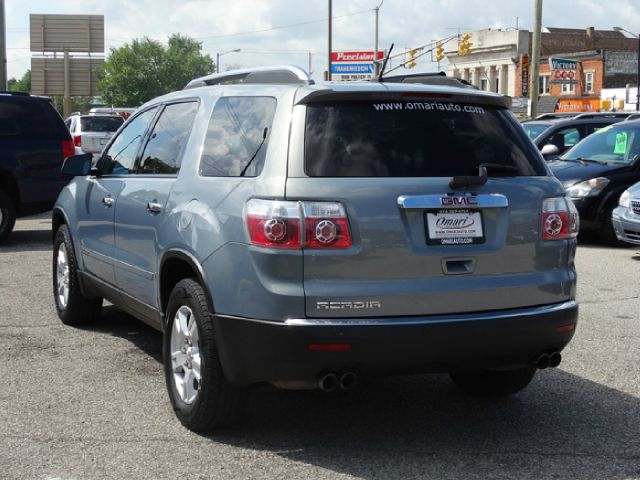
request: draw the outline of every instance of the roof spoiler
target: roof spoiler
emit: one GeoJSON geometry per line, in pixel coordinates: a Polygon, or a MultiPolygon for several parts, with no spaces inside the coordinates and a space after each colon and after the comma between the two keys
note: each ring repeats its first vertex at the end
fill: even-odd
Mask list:
{"type": "Polygon", "coordinates": [[[241,84],[286,84],[309,85],[314,84],[314,82],[306,71],[300,67],[294,66],[277,66],[275,67],[265,67],[237,70],[233,70],[221,73],[212,74],[194,79],[187,84],[183,89],[188,89],[216,85],[241,84]]]}

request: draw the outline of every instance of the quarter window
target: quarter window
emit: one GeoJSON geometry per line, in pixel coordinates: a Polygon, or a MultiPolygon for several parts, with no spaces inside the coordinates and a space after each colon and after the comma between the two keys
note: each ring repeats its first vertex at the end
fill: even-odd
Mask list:
{"type": "Polygon", "coordinates": [[[139,114],[120,132],[113,142],[104,153],[102,158],[100,167],[104,174],[108,174],[119,175],[133,173],[135,166],[136,157],[142,140],[157,110],[157,106],[139,114]]]}
{"type": "Polygon", "coordinates": [[[138,173],[147,174],[175,174],[179,171],[184,150],[198,107],[198,102],[187,102],[167,105],[162,112],[145,147],[138,173]]]}
{"type": "Polygon", "coordinates": [[[271,97],[222,97],[217,102],[210,119],[201,157],[200,172],[201,176],[256,176],[261,172],[276,106],[276,99],[271,97]]]}

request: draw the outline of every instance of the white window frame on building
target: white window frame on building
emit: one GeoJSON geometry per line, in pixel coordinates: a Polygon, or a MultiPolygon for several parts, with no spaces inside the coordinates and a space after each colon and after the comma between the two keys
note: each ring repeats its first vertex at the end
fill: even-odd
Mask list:
{"type": "Polygon", "coordinates": [[[575,94],[575,88],[576,84],[574,83],[568,84],[570,83],[564,83],[562,84],[561,85],[561,94],[567,95],[568,94],[575,94]]]}
{"type": "Polygon", "coordinates": [[[549,82],[550,78],[550,74],[541,74],[539,78],[539,94],[542,95],[548,95],[550,92],[550,86],[549,82]]]}
{"type": "Polygon", "coordinates": [[[584,86],[585,86],[584,91],[586,93],[594,93],[594,87],[595,73],[593,70],[589,70],[584,72],[585,81],[584,86]]]}

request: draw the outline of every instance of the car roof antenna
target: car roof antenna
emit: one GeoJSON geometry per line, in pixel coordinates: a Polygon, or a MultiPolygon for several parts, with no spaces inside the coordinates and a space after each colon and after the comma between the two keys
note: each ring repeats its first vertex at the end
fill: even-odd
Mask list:
{"type": "MultiPolygon", "coordinates": [[[[383,82],[383,74],[386,67],[392,51],[394,46],[394,43],[392,43],[385,58],[381,67],[380,72],[378,76],[374,81],[381,82],[383,82]]],[[[375,57],[375,53],[374,51],[374,55],[375,57]]]]}

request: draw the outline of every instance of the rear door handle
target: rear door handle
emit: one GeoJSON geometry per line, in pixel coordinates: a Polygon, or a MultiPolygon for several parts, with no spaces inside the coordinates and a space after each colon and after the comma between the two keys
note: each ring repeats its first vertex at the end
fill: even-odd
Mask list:
{"type": "Polygon", "coordinates": [[[162,208],[161,204],[154,201],[147,203],[147,209],[150,213],[155,214],[161,212],[162,208]]]}
{"type": "Polygon", "coordinates": [[[114,198],[110,196],[107,196],[102,198],[102,202],[104,206],[108,208],[112,207],[115,202],[115,200],[114,198]]]}

